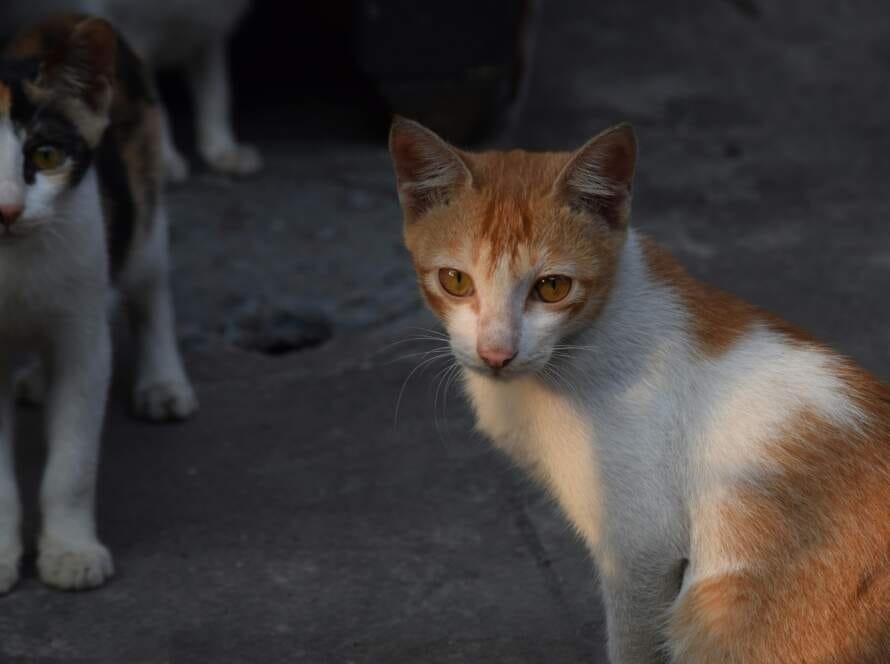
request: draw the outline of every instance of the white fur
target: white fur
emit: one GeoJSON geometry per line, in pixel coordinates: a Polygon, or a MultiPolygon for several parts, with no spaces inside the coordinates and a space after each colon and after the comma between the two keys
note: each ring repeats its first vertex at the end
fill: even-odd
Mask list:
{"type": "MultiPolygon", "coordinates": [[[[163,2],[144,2],[140,0],[29,0],[29,2],[11,2],[0,10],[5,25],[12,25],[22,28],[54,13],[74,11],[106,18],[120,30],[137,53],[154,68],[179,68],[185,71],[196,108],[195,127],[199,151],[210,166],[219,171],[238,175],[254,173],[262,167],[261,157],[255,149],[236,140],[231,118],[231,88],[226,60],[228,41],[235,27],[250,6],[250,0],[171,0],[163,2]]],[[[165,121],[163,151],[165,167],[169,177],[177,182],[188,177],[188,165],[173,143],[169,122],[165,121]]]]}
{"type": "Polygon", "coordinates": [[[607,610],[610,657],[617,664],[660,661],[661,627],[680,588],[683,560],[690,561],[683,582],[734,569],[740,564],[721,549],[716,511],[736,481],[771,471],[766,449],[783,424],[806,408],[842,425],[854,426],[860,417],[833,368],[834,359],[818,350],[790,343],[785,336],[757,325],[724,354],[710,359],[696,349],[687,312],[678,294],[648,275],[638,239],[631,231],[620,262],[613,293],[593,326],[562,340],[557,316],[531,307],[525,315],[508,301],[529,290],[526,281],[516,284],[499,268],[492,279],[474,272],[471,265],[451,265],[462,257],[443,257],[446,266],[468,271],[479,287],[480,316],[469,306],[457,305],[446,322],[456,355],[465,367],[465,382],[482,431],[548,486],[592,551],[600,569],[607,610]],[[474,356],[478,335],[496,324],[518,339],[519,354],[513,374],[493,377],[474,356]],[[485,301],[490,297],[502,298],[500,305],[485,301]],[[487,311],[500,321],[484,321],[487,311]],[[542,357],[549,370],[540,371],[542,357]]]}
{"type": "MultiPolygon", "coordinates": [[[[0,343],[5,351],[0,363],[4,420],[0,448],[7,450],[12,447],[12,355],[16,350],[40,353],[50,376],[46,411],[48,446],[48,458],[41,489],[42,525],[39,544],[38,569],[45,583],[64,588],[92,587],[103,582],[113,571],[110,555],[97,539],[94,518],[94,494],[100,435],[110,373],[111,351],[108,317],[108,270],[101,210],[94,173],[90,170],[75,190],[61,191],[57,178],[38,175],[35,184],[26,190],[24,214],[12,231],[19,236],[0,238],[0,343]]],[[[20,514],[11,454],[0,456],[0,543],[0,590],[8,590],[16,580],[21,544],[18,531],[20,514]]]]}
{"type": "MultiPolygon", "coordinates": [[[[95,171],[90,168],[76,187],[66,188],[63,175],[37,173],[33,184],[25,185],[21,163],[22,139],[8,121],[0,122],[0,192],[21,192],[25,210],[9,232],[0,235],[0,404],[0,593],[8,591],[16,581],[22,548],[19,531],[20,512],[12,456],[13,381],[14,355],[31,352],[41,358],[28,385],[33,388],[45,374],[48,457],[41,489],[42,525],[38,545],[38,570],[45,583],[65,589],[95,588],[114,572],[110,554],[97,539],[94,512],[95,486],[100,440],[111,367],[109,307],[112,297],[103,217],[95,171]]],[[[197,407],[176,347],[166,271],[166,220],[162,207],[148,236],[137,235],[131,260],[125,267],[121,284],[134,311],[140,354],[136,400],[137,412],[151,418],[185,417],[197,407]]]]}

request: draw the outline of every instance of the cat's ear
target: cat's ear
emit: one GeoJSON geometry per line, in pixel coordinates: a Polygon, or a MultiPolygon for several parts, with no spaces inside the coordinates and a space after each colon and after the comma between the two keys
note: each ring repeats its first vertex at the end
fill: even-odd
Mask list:
{"type": "Polygon", "coordinates": [[[557,179],[556,192],[570,207],[603,220],[614,230],[625,227],[629,217],[632,185],[637,152],[637,142],[634,130],[629,124],[624,123],[606,130],[594,137],[574,154],[557,179]]]}
{"type": "Polygon", "coordinates": [[[93,113],[108,114],[113,92],[115,63],[117,46],[117,35],[108,21],[98,18],[87,18],[74,25],[67,38],[48,54],[43,64],[41,75],[43,82],[82,99],[93,113]]]}
{"type": "Polygon", "coordinates": [[[460,189],[472,185],[472,175],[467,165],[458,153],[435,133],[416,122],[396,116],[390,130],[389,147],[396,173],[398,192],[406,219],[409,223],[418,219],[432,207],[445,203],[460,189]]]}

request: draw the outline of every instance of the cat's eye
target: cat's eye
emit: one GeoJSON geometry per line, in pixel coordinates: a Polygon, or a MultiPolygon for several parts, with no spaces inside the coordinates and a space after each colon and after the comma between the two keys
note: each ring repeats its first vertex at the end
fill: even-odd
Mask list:
{"type": "Polygon", "coordinates": [[[548,303],[555,303],[564,299],[568,294],[571,289],[572,281],[569,277],[558,275],[544,277],[538,280],[535,286],[535,292],[542,301],[548,303]]]}
{"type": "Polygon", "coordinates": [[[473,283],[471,278],[463,272],[450,268],[444,268],[439,271],[439,281],[443,288],[450,294],[457,297],[465,297],[471,295],[473,291],[473,283]]]}
{"type": "Polygon", "coordinates": [[[63,163],[65,158],[64,152],[60,149],[51,145],[40,145],[32,150],[30,157],[34,167],[41,171],[46,171],[53,170],[60,167],[63,163]]]}

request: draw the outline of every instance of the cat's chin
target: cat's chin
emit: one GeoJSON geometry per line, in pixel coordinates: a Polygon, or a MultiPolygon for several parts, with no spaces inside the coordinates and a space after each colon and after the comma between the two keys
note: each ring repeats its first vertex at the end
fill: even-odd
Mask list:
{"type": "Polygon", "coordinates": [[[472,366],[464,365],[464,368],[479,376],[498,382],[509,382],[513,380],[521,378],[530,374],[531,372],[525,370],[505,369],[492,369],[488,367],[470,365],[472,366]]]}

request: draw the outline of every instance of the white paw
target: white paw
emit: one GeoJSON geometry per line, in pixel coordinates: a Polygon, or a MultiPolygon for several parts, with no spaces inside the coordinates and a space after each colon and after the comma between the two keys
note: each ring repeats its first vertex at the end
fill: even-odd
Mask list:
{"type": "Polygon", "coordinates": [[[84,590],[99,587],[115,573],[110,552],[97,541],[75,542],[67,542],[50,538],[43,538],[40,543],[37,567],[41,580],[48,585],[63,590],[84,590]]]}
{"type": "Polygon", "coordinates": [[[19,578],[19,564],[21,555],[19,551],[4,551],[0,553],[0,595],[6,594],[15,586],[19,578]]]}
{"type": "Polygon", "coordinates": [[[39,364],[34,364],[23,369],[16,375],[15,382],[15,391],[17,400],[21,403],[31,406],[39,406],[43,404],[45,400],[46,390],[46,382],[44,372],[39,364]]]}
{"type": "Polygon", "coordinates": [[[203,155],[208,164],[212,169],[225,174],[234,175],[250,175],[258,172],[263,167],[262,159],[256,148],[245,144],[238,144],[220,148],[210,148],[205,150],[203,155]]]}
{"type": "Polygon", "coordinates": [[[167,381],[148,381],[137,386],[134,395],[134,410],[136,415],[141,418],[153,421],[185,420],[196,413],[198,409],[198,403],[194,390],[187,381],[173,380],[167,381]]]}
{"type": "Polygon", "coordinates": [[[183,183],[188,179],[190,172],[189,164],[181,154],[175,151],[165,152],[163,159],[163,166],[165,178],[168,182],[177,183],[183,183]]]}

